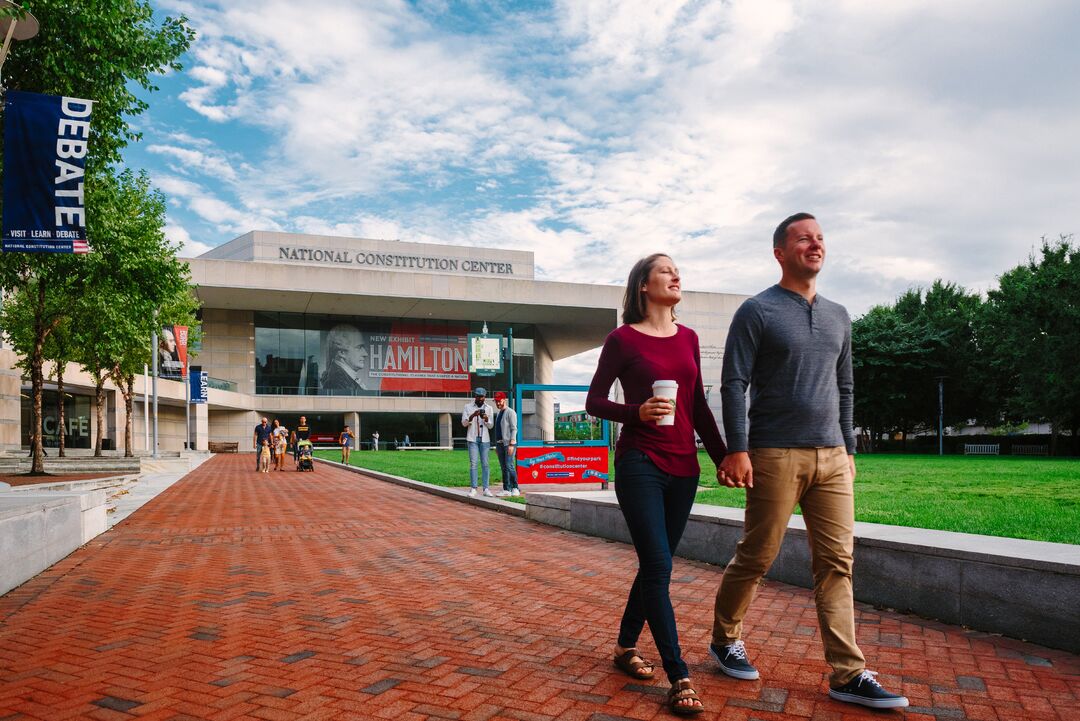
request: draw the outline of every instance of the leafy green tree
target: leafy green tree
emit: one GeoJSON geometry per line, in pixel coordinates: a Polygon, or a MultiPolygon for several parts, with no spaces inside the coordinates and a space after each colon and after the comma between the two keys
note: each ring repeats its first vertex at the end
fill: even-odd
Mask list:
{"type": "Polygon", "coordinates": [[[1054,242],[1044,237],[1038,255],[1033,253],[1027,262],[1003,274],[996,289],[989,291],[981,321],[981,334],[991,359],[992,368],[1004,390],[1006,420],[1050,422],[1052,430],[1051,452],[1056,453],[1061,432],[1069,429],[1076,447],[1080,422],[1080,376],[1075,369],[1080,355],[1080,249],[1074,245],[1072,236],[1062,236],[1054,242]]]}
{"type": "Polygon", "coordinates": [[[912,289],[902,294],[892,306],[877,306],[852,323],[853,361],[856,386],[855,423],[868,431],[871,441],[883,432],[901,432],[905,439],[909,432],[936,427],[938,414],[938,377],[946,377],[945,424],[953,426],[993,414],[992,394],[987,394],[985,386],[973,381],[986,375],[976,332],[976,321],[981,304],[980,297],[954,284],[936,280],[928,290],[912,289]]]}
{"type": "Polygon", "coordinates": [[[93,281],[72,309],[75,357],[95,381],[98,418],[98,433],[95,443],[95,455],[100,455],[104,427],[102,415],[105,382],[111,379],[124,397],[127,429],[124,455],[132,456],[131,439],[134,377],[151,358],[150,337],[157,324],[193,324],[197,303],[191,294],[189,266],[176,257],[177,248],[168,242],[163,233],[166,206],[164,196],[154,189],[145,173],[136,174],[129,170],[95,186],[87,219],[94,223],[96,237],[107,239],[101,250],[87,257],[84,270],[93,281]]]}
{"type": "MultiPolygon", "coordinates": [[[[195,37],[184,16],[155,21],[151,4],[145,0],[101,0],[89,3],[76,0],[27,0],[23,3],[40,22],[41,30],[35,38],[14,44],[4,68],[7,88],[94,100],[84,191],[89,196],[96,181],[109,176],[108,167],[119,161],[125,144],[139,137],[128,122],[149,106],[132,91],[139,89],[154,91],[153,76],[181,68],[177,60],[195,37]]],[[[42,473],[41,418],[42,367],[45,342],[65,318],[63,300],[77,297],[89,288],[84,258],[53,254],[1,253],[0,258],[0,291],[26,293],[24,314],[0,313],[0,323],[9,334],[21,340],[12,342],[16,352],[28,358],[33,397],[31,431],[34,454],[32,473],[42,473]],[[15,322],[23,322],[23,328],[13,327],[15,322]]],[[[92,210],[88,204],[88,236],[95,252],[102,252],[106,237],[96,238],[89,216],[92,210]]],[[[3,169],[0,151],[0,176],[3,169]]]]}

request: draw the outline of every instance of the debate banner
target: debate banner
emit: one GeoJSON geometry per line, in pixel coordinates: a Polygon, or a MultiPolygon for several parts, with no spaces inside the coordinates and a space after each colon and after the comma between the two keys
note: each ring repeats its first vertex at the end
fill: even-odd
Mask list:
{"type": "Polygon", "coordinates": [[[84,200],[85,161],[88,149],[92,101],[88,100],[7,90],[4,111],[4,161],[2,250],[8,252],[89,253],[90,249],[87,239],[84,200]]]}

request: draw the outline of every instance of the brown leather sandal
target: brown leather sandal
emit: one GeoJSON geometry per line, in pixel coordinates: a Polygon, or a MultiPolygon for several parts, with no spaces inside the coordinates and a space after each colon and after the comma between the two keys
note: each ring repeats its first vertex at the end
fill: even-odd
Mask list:
{"type": "Polygon", "coordinates": [[[639,654],[636,649],[632,648],[627,650],[621,655],[614,657],[613,662],[615,666],[634,679],[643,680],[648,680],[654,678],[654,665],[639,654]]]}
{"type": "Polygon", "coordinates": [[[667,696],[667,705],[672,713],[685,716],[694,715],[703,712],[704,708],[689,679],[676,680],[669,690],[667,696]],[[696,702],[689,705],[684,704],[688,700],[696,702]]]}

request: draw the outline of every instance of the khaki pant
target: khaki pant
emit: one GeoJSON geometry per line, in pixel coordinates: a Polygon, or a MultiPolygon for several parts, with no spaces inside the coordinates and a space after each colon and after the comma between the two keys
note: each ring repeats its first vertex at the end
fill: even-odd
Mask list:
{"type": "Polygon", "coordinates": [[[844,447],[824,448],[763,448],[750,451],[753,473],[753,488],[747,489],[744,536],[737,545],[735,556],[726,568],[715,600],[713,644],[725,645],[741,638],[743,618],[759,583],[779,551],[788,522],[796,504],[801,506],[811,550],[815,600],[826,660],[832,668],[830,686],[838,687],[856,677],[865,667],[865,660],[856,643],[851,579],[853,560],[853,485],[847,453],[844,447]]]}

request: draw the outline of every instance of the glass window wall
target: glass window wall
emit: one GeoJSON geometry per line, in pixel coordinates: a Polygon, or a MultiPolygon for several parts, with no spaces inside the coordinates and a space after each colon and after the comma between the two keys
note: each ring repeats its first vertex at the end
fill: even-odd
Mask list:
{"type": "MultiPolygon", "coordinates": [[[[255,313],[256,369],[256,393],[267,395],[328,395],[361,396],[467,397],[478,384],[490,390],[509,389],[510,375],[507,363],[502,373],[483,377],[469,372],[467,335],[482,331],[483,322],[379,318],[359,316],[337,316],[268,312],[255,313]]],[[[532,383],[534,376],[533,340],[535,327],[528,324],[513,324],[513,383],[532,383]]],[[[488,332],[506,337],[511,324],[488,323],[488,332]]]]}

